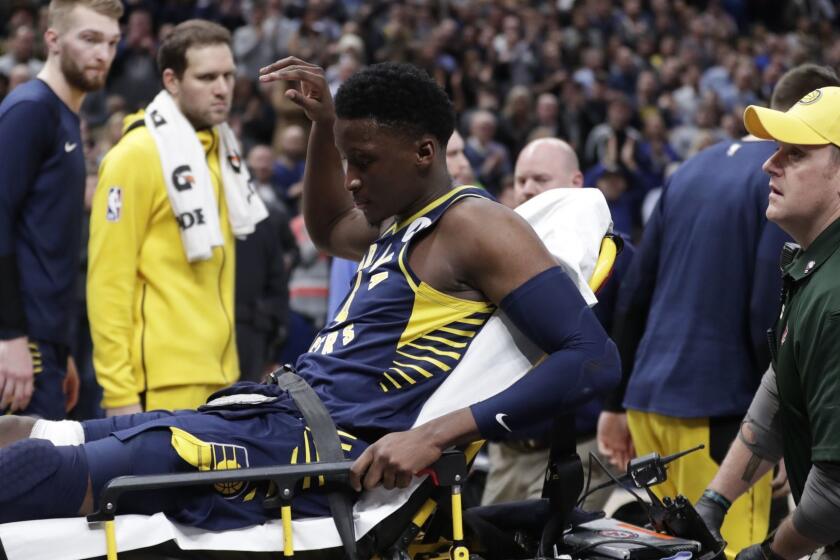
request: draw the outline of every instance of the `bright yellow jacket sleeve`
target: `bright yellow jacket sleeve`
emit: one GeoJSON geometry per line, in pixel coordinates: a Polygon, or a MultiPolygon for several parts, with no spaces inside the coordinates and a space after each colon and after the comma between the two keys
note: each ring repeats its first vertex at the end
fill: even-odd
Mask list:
{"type": "Polygon", "coordinates": [[[153,208],[153,191],[149,182],[150,169],[143,150],[134,145],[120,143],[108,153],[101,165],[98,184],[93,201],[90,228],[87,291],[88,312],[93,343],[93,360],[97,378],[104,391],[103,408],[119,407],[139,403],[139,393],[143,388],[142,374],[134,368],[131,350],[136,336],[135,322],[136,281],[139,255],[153,208]]]}

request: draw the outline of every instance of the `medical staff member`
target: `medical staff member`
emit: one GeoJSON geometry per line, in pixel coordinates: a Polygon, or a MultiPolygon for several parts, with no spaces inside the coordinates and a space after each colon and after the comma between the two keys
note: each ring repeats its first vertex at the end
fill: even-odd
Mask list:
{"type": "MultiPolygon", "coordinates": [[[[614,336],[624,361],[634,364],[623,401],[634,447],[640,456],[655,451],[665,456],[701,443],[707,447],[682,459],[670,467],[669,480],[653,489],[662,495],[683,494],[693,502],[698,500],[726,454],[770,359],[765,333],[779,314],[778,254],[787,238],[777,225],[766,220],[767,178],[760,166],[776,149],[772,143],[748,137],[737,141],[723,142],[704,150],[681,166],[666,184],[620,292],[614,336]]],[[[735,513],[723,527],[723,536],[728,542],[727,557],[767,536],[771,495],[770,473],[732,506],[735,513]]],[[[788,108],[817,84],[838,83],[833,71],[811,65],[789,71],[777,84],[771,106],[788,108]]],[[[620,398],[609,401],[610,413],[601,426],[606,450],[626,443],[625,415],[620,411],[620,398]]]]}
{"type": "Polygon", "coordinates": [[[840,332],[840,87],[824,87],[807,94],[786,112],[750,106],[743,117],[747,130],[758,137],[776,141],[776,150],[762,167],[769,176],[767,217],[791,235],[800,248],[789,252],[782,269],[782,310],[772,334],[773,366],[765,375],[723,465],[707,489],[699,509],[709,525],[719,527],[730,504],[745,492],[782,457],[786,463],[791,490],[797,507],[769,539],[740,551],[738,559],[794,559],[809,555],[821,547],[823,557],[838,558],[836,543],[840,541],[840,415],[836,414],[840,396],[840,352],[836,351],[840,332]]]}

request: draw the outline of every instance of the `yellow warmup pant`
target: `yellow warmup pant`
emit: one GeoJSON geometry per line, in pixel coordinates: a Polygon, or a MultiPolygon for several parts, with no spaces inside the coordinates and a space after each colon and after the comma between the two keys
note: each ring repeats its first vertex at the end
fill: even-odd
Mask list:
{"type": "MultiPolygon", "coordinates": [[[[641,456],[656,451],[662,456],[672,454],[701,444],[705,444],[705,449],[694,452],[669,464],[667,481],[652,488],[655,494],[661,498],[667,496],[673,497],[681,493],[693,504],[698,501],[706,487],[718,471],[719,466],[710,455],[710,439],[708,418],[685,419],[632,410],[627,410],[627,418],[637,455],[641,456]]],[[[725,551],[727,560],[732,560],[740,550],[763,540],[767,536],[772,491],[771,487],[772,471],[760,479],[750,490],[735,501],[727,514],[721,533],[728,544],[725,551]]]]}
{"type": "Polygon", "coordinates": [[[208,397],[226,385],[184,385],[159,388],[145,391],[145,404],[144,411],[159,410],[167,410],[194,409],[201,405],[205,404],[208,397]]]}

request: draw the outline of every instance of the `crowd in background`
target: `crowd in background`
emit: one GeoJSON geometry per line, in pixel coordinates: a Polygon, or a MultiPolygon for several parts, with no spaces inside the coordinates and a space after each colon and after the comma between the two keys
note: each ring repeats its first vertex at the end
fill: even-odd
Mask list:
{"type": "MultiPolygon", "coordinates": [[[[284,96],[285,83],[258,83],[258,69],[289,54],[324,66],[333,92],[360,67],[382,61],[411,62],[427,70],[445,88],[454,102],[474,180],[502,199],[513,185],[513,166],[521,148],[534,138],[554,136],[564,139],[577,151],[588,187],[601,188],[609,203],[616,229],[638,240],[659,188],[678,163],[719,140],[744,136],[742,113],[747,104],[766,104],[776,80],[796,63],[817,62],[840,70],[840,37],[836,26],[837,12],[833,1],[731,0],[690,1],[650,0],[557,0],[553,2],[504,0],[312,1],[252,0],[126,0],[123,35],[105,90],[88,96],[81,112],[89,177],[88,201],[96,184],[97,166],[106,152],[121,138],[123,117],[145,106],[161,88],[155,61],[156,47],[177,22],[196,17],[217,21],[231,30],[238,73],[230,122],[239,137],[261,196],[286,216],[284,251],[291,317],[276,324],[277,361],[292,360],[326,321],[329,261],[308,239],[299,208],[309,122],[298,106],[284,96]]],[[[38,73],[44,60],[45,0],[13,0],[1,3],[0,98],[38,73]]],[[[84,282],[79,288],[80,338],[85,338],[84,282]]]]}

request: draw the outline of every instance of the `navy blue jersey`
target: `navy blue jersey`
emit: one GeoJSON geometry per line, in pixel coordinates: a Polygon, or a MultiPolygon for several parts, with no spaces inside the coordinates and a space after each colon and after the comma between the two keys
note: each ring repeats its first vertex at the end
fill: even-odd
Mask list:
{"type": "Polygon", "coordinates": [[[615,338],[625,360],[628,356],[623,337],[641,336],[623,405],[629,408],[683,418],[744,414],[770,359],[765,333],[778,315],[780,280],[778,256],[787,236],[765,217],[769,194],[768,177],[760,168],[776,149],[773,142],[722,142],[703,151],[682,165],[667,183],[624,281],[619,298],[619,314],[648,313],[647,319],[630,321],[644,334],[625,332],[615,338]]]}
{"type": "Polygon", "coordinates": [[[0,103],[0,259],[7,273],[17,267],[18,281],[0,283],[0,305],[6,308],[0,326],[0,338],[7,339],[25,335],[36,340],[67,344],[74,285],[79,270],[85,177],[85,164],[78,116],[60,100],[45,82],[36,79],[17,87],[0,103]],[[14,306],[22,306],[23,320],[7,320],[12,314],[7,310],[14,306]]]}
{"type": "Polygon", "coordinates": [[[334,318],[318,335],[309,349],[297,362],[298,371],[316,391],[330,412],[337,425],[359,435],[379,434],[410,429],[424,402],[461,360],[473,338],[495,309],[491,303],[464,300],[440,292],[419,279],[408,264],[408,253],[412,240],[433,226],[449,207],[465,197],[489,197],[482,188],[460,187],[450,191],[401,223],[394,224],[373,243],[359,266],[353,285],[334,318]]]}

